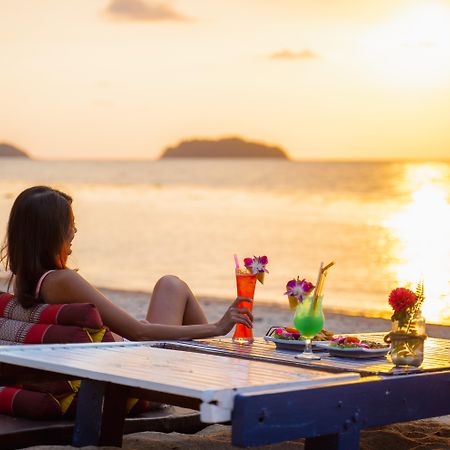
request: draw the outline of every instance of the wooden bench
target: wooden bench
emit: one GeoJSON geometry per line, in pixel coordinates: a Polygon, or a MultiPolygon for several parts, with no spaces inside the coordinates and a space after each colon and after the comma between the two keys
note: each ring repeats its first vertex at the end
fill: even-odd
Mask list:
{"type": "MultiPolygon", "coordinates": [[[[75,420],[66,419],[39,421],[4,415],[0,415],[0,449],[5,450],[10,450],[39,445],[71,445],[75,424],[75,420]]],[[[162,409],[148,412],[135,417],[126,417],[124,425],[124,434],[136,433],[146,431],[154,431],[167,433],[176,432],[189,434],[197,432],[207,426],[200,421],[200,416],[197,411],[185,408],[172,406],[167,406],[162,409]]]]}

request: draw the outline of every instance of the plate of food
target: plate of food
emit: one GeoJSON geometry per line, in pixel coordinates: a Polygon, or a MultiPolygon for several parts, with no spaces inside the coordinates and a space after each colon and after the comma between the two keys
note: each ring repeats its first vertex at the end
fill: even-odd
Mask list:
{"type": "MultiPolygon", "coordinates": [[[[277,348],[298,351],[303,351],[305,344],[305,338],[295,328],[291,327],[273,326],[268,331],[264,337],[265,340],[269,342],[273,342],[277,348]]],[[[317,343],[328,344],[334,333],[324,329],[312,338],[312,347],[317,350],[322,350],[322,347],[318,347],[317,343]]]]}
{"type": "Polygon", "coordinates": [[[390,348],[388,345],[372,341],[359,338],[355,336],[335,336],[328,342],[324,343],[318,342],[317,344],[321,349],[329,352],[330,356],[364,359],[369,358],[380,358],[385,356],[388,352],[390,348]]]}

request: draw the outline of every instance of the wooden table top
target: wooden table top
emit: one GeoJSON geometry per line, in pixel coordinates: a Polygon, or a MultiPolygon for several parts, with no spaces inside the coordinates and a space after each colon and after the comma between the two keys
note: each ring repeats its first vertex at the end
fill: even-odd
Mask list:
{"type": "Polygon", "coordinates": [[[234,396],[239,392],[247,392],[264,388],[296,389],[355,380],[360,378],[359,374],[353,373],[338,374],[309,369],[301,369],[284,365],[276,365],[265,362],[159,348],[154,347],[155,342],[141,343],[128,342],[124,343],[82,344],[30,345],[0,347],[0,363],[9,364],[88,379],[109,382],[125,386],[144,389],[199,399],[203,405],[222,405],[223,413],[218,420],[216,412],[214,417],[208,417],[208,407],[203,412],[202,421],[224,421],[230,420],[234,396]]]}

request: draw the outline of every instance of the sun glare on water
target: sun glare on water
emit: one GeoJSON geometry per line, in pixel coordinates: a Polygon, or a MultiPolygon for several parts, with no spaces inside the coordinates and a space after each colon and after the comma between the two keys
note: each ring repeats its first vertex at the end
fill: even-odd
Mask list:
{"type": "Polygon", "coordinates": [[[392,269],[397,277],[399,286],[406,286],[414,290],[417,282],[423,277],[425,289],[425,301],[423,307],[423,313],[427,320],[450,324],[450,295],[449,284],[450,262],[450,241],[449,237],[450,223],[450,206],[447,200],[445,185],[439,184],[436,180],[441,179],[446,176],[439,166],[425,165],[408,167],[405,181],[412,192],[412,201],[406,205],[399,211],[387,219],[384,223],[397,243],[392,251],[395,259],[392,269]]]}

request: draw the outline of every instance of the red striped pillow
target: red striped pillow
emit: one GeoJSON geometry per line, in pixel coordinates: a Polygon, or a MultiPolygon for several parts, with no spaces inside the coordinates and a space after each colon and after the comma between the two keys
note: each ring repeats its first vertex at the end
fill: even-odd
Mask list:
{"type": "Polygon", "coordinates": [[[32,419],[41,419],[56,418],[63,414],[60,402],[55,397],[48,393],[38,392],[12,387],[0,387],[0,413],[14,416],[25,417],[32,419]]]}
{"type": "Polygon", "coordinates": [[[95,329],[103,327],[103,323],[100,315],[95,305],[87,303],[55,304],[39,304],[30,308],[24,308],[18,303],[13,295],[8,293],[0,293],[0,318],[4,318],[33,323],[63,325],[77,326],[95,329]]]}
{"type": "MultiPolygon", "coordinates": [[[[74,343],[107,342],[114,341],[112,333],[104,326],[99,313],[95,305],[85,303],[69,304],[56,304],[52,305],[40,304],[28,309],[23,308],[16,300],[13,295],[6,293],[0,293],[0,345],[41,344],[74,343]]],[[[0,413],[35,419],[48,419],[70,414],[74,409],[79,381],[54,381],[51,377],[48,381],[18,386],[10,386],[0,387],[0,413]]],[[[143,406],[147,402],[140,402],[136,405],[137,399],[129,399],[129,408],[143,406]]]]}

